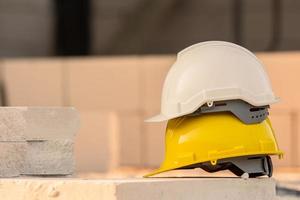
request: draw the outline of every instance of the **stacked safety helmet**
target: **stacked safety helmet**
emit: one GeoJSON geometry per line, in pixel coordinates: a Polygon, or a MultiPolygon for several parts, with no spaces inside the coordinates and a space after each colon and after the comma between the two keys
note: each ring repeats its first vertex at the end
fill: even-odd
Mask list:
{"type": "Polygon", "coordinates": [[[272,176],[272,163],[270,155],[277,155],[281,158],[283,153],[279,150],[273,131],[271,123],[268,117],[270,105],[279,100],[274,95],[267,75],[262,64],[253,53],[242,47],[232,43],[219,41],[208,41],[191,46],[178,53],[176,61],[172,66],[168,73],[164,83],[161,102],[161,113],[145,121],[151,122],[168,121],[165,138],[165,158],[159,169],[145,176],[146,177],[170,170],[200,168],[209,172],[214,172],[222,170],[229,170],[236,175],[240,176],[246,173],[251,177],[264,176],[262,175],[272,176]]]}

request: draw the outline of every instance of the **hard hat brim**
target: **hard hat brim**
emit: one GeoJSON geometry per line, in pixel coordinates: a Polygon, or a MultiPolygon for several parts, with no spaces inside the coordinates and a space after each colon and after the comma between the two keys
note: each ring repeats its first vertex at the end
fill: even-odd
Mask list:
{"type": "MultiPolygon", "coordinates": [[[[183,167],[187,166],[189,165],[180,165],[182,166],[170,167],[166,167],[162,166],[159,168],[143,176],[144,178],[148,178],[162,173],[174,170],[179,169],[183,167]]],[[[267,152],[264,154],[248,154],[248,156],[255,155],[263,155],[276,156],[276,154],[279,158],[280,160],[283,157],[284,153],[283,151],[278,151],[274,152],[267,152]]],[[[235,156],[231,157],[226,157],[229,158],[240,157],[238,156],[235,156]]],[[[247,156],[246,154],[242,156],[247,156]]],[[[194,164],[196,163],[192,163],[190,164],[194,164]]],[[[198,162],[201,163],[202,163],[202,162],[198,162]]],[[[206,161],[202,161],[204,162],[206,161]]]]}
{"type": "Polygon", "coordinates": [[[162,114],[158,114],[158,115],[152,117],[145,120],[145,122],[161,122],[169,120],[170,118],[162,114]]]}
{"type": "Polygon", "coordinates": [[[173,170],[175,169],[164,169],[160,168],[158,169],[157,169],[143,176],[144,178],[148,178],[156,175],[161,173],[173,170]]]}

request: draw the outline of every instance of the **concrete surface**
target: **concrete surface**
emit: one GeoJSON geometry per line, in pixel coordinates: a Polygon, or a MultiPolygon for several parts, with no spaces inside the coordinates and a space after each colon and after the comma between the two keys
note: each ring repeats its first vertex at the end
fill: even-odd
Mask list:
{"type": "Polygon", "coordinates": [[[197,200],[227,199],[234,200],[251,200],[255,199],[264,200],[271,200],[276,198],[275,191],[275,181],[269,178],[253,179],[244,180],[239,178],[170,178],[142,179],[108,179],[88,180],[72,178],[59,179],[57,178],[50,179],[32,178],[24,178],[20,179],[0,179],[0,196],[4,199],[17,200],[21,199],[24,200],[41,199],[45,200],[50,199],[68,199],[77,200],[82,199],[97,200],[101,199],[110,200],[151,200],[155,199],[158,200],[162,199],[167,200],[197,200]]]}
{"type": "Polygon", "coordinates": [[[19,176],[24,165],[25,150],[27,145],[26,142],[0,142],[0,177],[12,177],[19,176]]]}
{"type": "Polygon", "coordinates": [[[69,140],[52,140],[50,141],[31,141],[27,142],[27,147],[26,152],[24,170],[23,168],[22,174],[29,175],[66,175],[74,173],[75,166],[73,150],[74,144],[73,146],[73,141],[69,140]]]}
{"type": "Polygon", "coordinates": [[[0,107],[0,141],[18,141],[31,140],[72,139],[74,138],[79,129],[80,121],[78,112],[74,108],[70,107],[0,107]]]}
{"type": "Polygon", "coordinates": [[[69,140],[73,139],[79,130],[80,122],[79,114],[75,108],[71,107],[28,107],[26,111],[22,113],[26,121],[26,129],[25,134],[27,140],[50,140],[69,139],[69,140]]]}
{"type": "Polygon", "coordinates": [[[24,109],[16,108],[11,108],[1,107],[0,110],[0,141],[2,142],[25,141],[25,132],[26,122],[22,114],[22,113],[24,109]]]}

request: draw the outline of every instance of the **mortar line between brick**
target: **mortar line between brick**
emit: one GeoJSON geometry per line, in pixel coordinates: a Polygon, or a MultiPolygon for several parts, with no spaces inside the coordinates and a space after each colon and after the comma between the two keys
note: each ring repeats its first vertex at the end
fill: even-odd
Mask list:
{"type": "Polygon", "coordinates": [[[299,160],[298,155],[300,150],[298,148],[298,117],[298,113],[294,111],[292,111],[291,114],[291,156],[294,161],[292,161],[292,165],[294,165],[299,166],[299,160]]]}
{"type": "Polygon", "coordinates": [[[145,105],[145,98],[143,90],[145,85],[144,86],[143,82],[145,79],[143,71],[144,60],[146,60],[142,57],[137,55],[137,59],[139,63],[138,74],[139,72],[139,116],[141,121],[140,122],[140,152],[141,150],[140,157],[140,161],[142,165],[145,165],[148,159],[146,158],[148,154],[147,151],[147,137],[145,129],[144,118],[145,114],[145,110],[143,106],[145,105]]]}
{"type": "Polygon", "coordinates": [[[62,102],[63,106],[70,106],[70,93],[69,89],[70,89],[69,85],[70,79],[70,73],[69,66],[65,64],[68,62],[66,59],[62,59],[61,64],[61,68],[62,78],[61,82],[62,86],[62,102]]]}
{"type": "Polygon", "coordinates": [[[0,141],[0,143],[26,143],[28,141],[25,140],[23,141],[0,141]]]}

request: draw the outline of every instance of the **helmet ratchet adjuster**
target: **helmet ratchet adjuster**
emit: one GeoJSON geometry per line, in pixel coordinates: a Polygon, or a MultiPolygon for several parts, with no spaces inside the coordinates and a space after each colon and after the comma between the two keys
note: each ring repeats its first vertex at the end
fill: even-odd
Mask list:
{"type": "Polygon", "coordinates": [[[214,103],[209,102],[201,107],[193,113],[188,116],[196,116],[207,113],[224,112],[230,112],[232,113],[239,119],[243,122],[247,124],[252,124],[259,123],[265,120],[269,114],[268,110],[269,106],[268,105],[264,106],[257,107],[250,104],[242,100],[230,100],[226,101],[222,101],[212,102],[214,103]]]}

